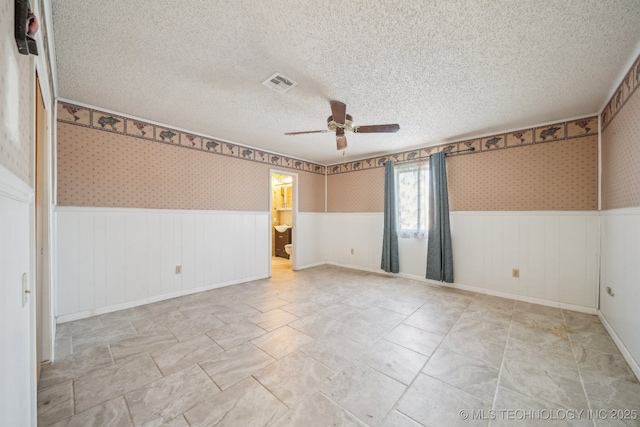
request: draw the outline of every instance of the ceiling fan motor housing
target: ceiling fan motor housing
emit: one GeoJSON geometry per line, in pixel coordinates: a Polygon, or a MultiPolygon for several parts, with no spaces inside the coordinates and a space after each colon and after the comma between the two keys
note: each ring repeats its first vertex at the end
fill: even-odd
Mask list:
{"type": "Polygon", "coordinates": [[[327,126],[328,130],[323,130],[293,132],[285,133],[285,135],[293,135],[315,133],[323,133],[331,131],[336,132],[336,142],[338,150],[344,150],[347,146],[347,139],[345,135],[345,131],[357,133],[379,133],[396,132],[400,129],[398,124],[373,125],[353,127],[353,120],[352,116],[346,113],[346,105],[339,101],[330,101],[331,107],[332,115],[327,118],[327,126]]]}
{"type": "Polygon", "coordinates": [[[327,118],[327,126],[329,130],[334,131],[337,129],[341,128],[347,131],[353,131],[352,115],[346,114],[346,119],[344,124],[342,124],[335,122],[332,115],[327,118]]]}

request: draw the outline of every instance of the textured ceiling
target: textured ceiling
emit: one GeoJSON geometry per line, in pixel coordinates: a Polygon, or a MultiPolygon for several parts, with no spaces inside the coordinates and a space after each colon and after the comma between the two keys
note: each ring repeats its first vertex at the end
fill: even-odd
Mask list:
{"type": "Polygon", "coordinates": [[[597,113],[640,42],[640,0],[477,1],[467,0],[398,1],[202,0],[163,1],[141,0],[52,0],[59,97],[164,123],[230,141],[327,164],[587,115],[597,113]],[[284,132],[325,129],[332,98],[344,102],[356,125],[400,123],[398,134],[347,134],[349,145],[345,154],[336,150],[333,134],[284,136],[284,132]],[[275,72],[281,72],[298,82],[298,86],[282,95],[260,84],[275,72]]]}

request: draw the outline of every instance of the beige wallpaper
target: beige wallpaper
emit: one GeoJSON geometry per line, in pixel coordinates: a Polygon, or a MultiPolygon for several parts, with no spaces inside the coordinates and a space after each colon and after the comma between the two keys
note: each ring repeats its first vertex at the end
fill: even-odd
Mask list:
{"type": "Polygon", "coordinates": [[[602,118],[605,125],[602,135],[602,210],[630,207],[640,207],[640,96],[637,90],[640,85],[640,58],[634,65],[607,107],[603,112],[602,118]]]}
{"type": "MultiPolygon", "coordinates": [[[[273,168],[293,171],[299,174],[299,211],[324,212],[325,167],[212,139],[68,104],[60,104],[58,110],[58,201],[59,205],[183,209],[268,210],[268,169],[273,168]]],[[[434,151],[447,151],[451,210],[597,210],[597,118],[593,117],[534,128],[335,165],[327,167],[327,207],[329,212],[380,212],[383,208],[383,164],[388,159],[403,162],[427,158],[434,151]]]]}
{"type": "Polygon", "coordinates": [[[452,211],[466,211],[577,210],[597,210],[598,184],[598,149],[597,144],[598,122],[596,117],[592,117],[471,140],[451,143],[352,162],[328,166],[328,212],[381,212],[383,208],[383,192],[384,164],[387,159],[392,159],[399,163],[427,159],[431,153],[442,151],[448,152],[447,163],[450,205],[452,211]]]}
{"type": "Polygon", "coordinates": [[[449,158],[447,164],[450,210],[455,211],[519,211],[542,210],[597,210],[598,182],[598,143],[596,135],[546,144],[533,145],[514,150],[504,150],[487,153],[449,158]]]}
{"type": "Polygon", "coordinates": [[[14,37],[14,11],[12,2],[2,2],[0,13],[0,156],[0,164],[25,182],[33,186],[31,174],[31,143],[33,138],[32,123],[32,110],[34,101],[33,74],[32,58],[18,53],[14,37]]]}
{"type": "MultiPolygon", "coordinates": [[[[269,169],[273,166],[269,163],[250,161],[237,157],[209,153],[114,132],[109,132],[69,123],[58,122],[58,204],[65,206],[87,206],[209,210],[268,211],[269,169]]],[[[318,179],[324,182],[324,175],[298,170],[300,181],[300,211],[315,210],[319,204],[315,199],[320,199],[324,205],[324,188],[318,192],[318,179]]]]}
{"type": "Polygon", "coordinates": [[[384,168],[372,168],[355,172],[340,174],[335,174],[327,176],[327,212],[382,212],[384,208],[384,168]]]}
{"type": "Polygon", "coordinates": [[[323,175],[304,172],[298,172],[299,186],[298,197],[299,205],[298,210],[301,212],[325,212],[325,176],[323,175]]]}

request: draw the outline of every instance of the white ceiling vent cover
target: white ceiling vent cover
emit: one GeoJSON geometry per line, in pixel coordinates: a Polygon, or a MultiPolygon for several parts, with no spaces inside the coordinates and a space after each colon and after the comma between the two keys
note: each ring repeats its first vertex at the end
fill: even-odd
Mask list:
{"type": "Polygon", "coordinates": [[[275,73],[264,81],[262,83],[263,85],[276,91],[280,93],[285,93],[299,84],[288,77],[280,73],[275,73]]]}

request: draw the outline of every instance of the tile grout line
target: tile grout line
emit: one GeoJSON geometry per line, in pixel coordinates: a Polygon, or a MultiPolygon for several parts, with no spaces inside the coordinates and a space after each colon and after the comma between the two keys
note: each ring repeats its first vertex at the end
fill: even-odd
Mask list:
{"type": "Polygon", "coordinates": [[[129,417],[129,418],[134,426],[137,424],[134,421],[130,406],[125,396],[125,394],[123,394],[122,397],[123,400],[127,409],[127,410],[129,417]]]}
{"type": "MultiPolygon", "coordinates": [[[[147,353],[154,363],[159,372],[161,373],[162,377],[163,378],[165,378],[169,375],[165,375],[161,368],[159,366],[155,359],[151,353],[150,351],[149,353],[147,353]]],[[[168,348],[170,347],[165,347],[168,348]]]]}
{"type": "MultiPolygon", "coordinates": [[[[363,421],[357,416],[352,412],[345,408],[337,402],[332,399],[319,389],[315,389],[320,395],[325,397],[328,400],[333,403],[339,408],[352,416],[357,420],[361,422],[366,426],[370,426],[370,425],[363,421]]],[[[384,420],[383,421],[387,418],[386,417],[382,419],[384,420]]]]}
{"type": "MultiPolygon", "coordinates": [[[[567,330],[567,325],[565,317],[564,310],[561,309],[561,313],[564,327],[567,334],[567,339],[568,339],[574,361],[578,374],[587,405],[588,410],[592,412],[591,402],[589,397],[586,391],[586,387],[582,375],[580,367],[579,367],[574,349],[573,343],[571,339],[570,335],[567,330]]],[[[595,421],[595,417],[592,417],[591,421],[594,426],[595,427],[596,425],[595,421]]]]}
{"type": "MultiPolygon", "coordinates": [[[[473,298],[472,301],[467,305],[454,324],[436,347],[427,360],[414,379],[402,395],[398,400],[398,402],[402,399],[411,386],[420,375],[423,374],[427,376],[443,383],[450,387],[454,388],[465,393],[467,393],[483,401],[483,398],[460,388],[447,382],[432,376],[423,372],[425,366],[430,362],[431,358],[436,352],[449,335],[459,321],[462,316],[473,302],[473,298]]],[[[412,420],[414,420],[410,416],[402,412],[397,409],[397,402],[395,406],[394,404],[394,409],[412,420]]],[[[498,372],[498,382],[496,382],[496,394],[498,389],[498,385],[501,369],[498,372]]],[[[509,330],[511,327],[511,320],[509,323],[509,330]]],[[[477,292],[473,297],[480,295],[477,292]]],[[[505,353],[506,351],[506,340],[505,342],[505,353]]],[[[515,300],[513,303],[515,309],[515,300]]],[[[503,354],[503,363],[504,361],[504,352],[503,354]]],[[[407,347],[401,346],[405,349],[407,347]]],[[[507,334],[507,340],[508,338],[508,332],[507,334]]],[[[495,399],[495,393],[494,395],[494,401],[495,399]]],[[[513,314],[513,307],[512,312],[513,314]]]]}
{"type": "MultiPolygon", "coordinates": [[[[255,376],[257,372],[252,373],[249,377],[246,378],[251,378],[255,381],[262,387],[277,400],[289,410],[293,409],[290,407],[283,401],[277,396],[264,384],[257,378],[255,376]]],[[[260,370],[261,371],[272,365],[270,365],[260,370]]],[[[282,415],[286,415],[286,413],[282,415]]],[[[278,420],[274,420],[274,422],[276,421],[278,420]]]]}
{"type": "MultiPolygon", "coordinates": [[[[433,351],[427,358],[427,360],[422,366],[413,379],[400,396],[395,403],[389,413],[384,417],[383,421],[387,419],[390,414],[395,410],[396,410],[409,418],[413,420],[410,416],[402,412],[397,409],[399,403],[410,389],[423,372],[424,369],[431,359],[434,354],[435,354],[442,344],[450,334],[453,329],[460,319],[463,313],[467,310],[469,303],[462,312],[456,321],[452,326],[433,351]]],[[[451,387],[452,387],[476,397],[478,397],[461,389],[448,383],[433,377],[427,374],[423,374],[435,379],[451,387]]],[[[478,294],[474,294],[474,296],[478,294]]]]}
{"type": "MultiPolygon", "coordinates": [[[[517,394],[524,396],[524,397],[546,405],[547,404],[556,405],[561,408],[563,408],[567,405],[555,402],[535,396],[531,396],[521,391],[512,389],[507,387],[508,390],[517,394]]],[[[555,374],[561,377],[577,382],[575,379],[567,377],[560,373],[556,372],[555,374]]],[[[564,315],[561,309],[561,315],[563,324],[563,328],[565,328],[566,333],[566,328],[564,324],[564,315]]],[[[572,355],[577,368],[577,364],[575,362],[575,356],[571,347],[571,355],[572,355]]],[[[532,329],[537,330],[542,330],[533,325],[532,329]]],[[[586,398],[586,393],[583,386],[583,392],[586,398]]],[[[532,364],[529,362],[522,362],[528,365],[532,364]]],[[[535,313],[527,312],[530,314],[537,314],[535,313]]],[[[513,338],[519,341],[519,338],[513,338]]],[[[546,370],[545,373],[550,374],[546,370]]],[[[595,419],[591,422],[595,423],[595,419]]],[[[576,408],[568,408],[571,409],[578,409],[576,408]]],[[[587,399],[587,403],[589,403],[588,398],[587,399]]],[[[578,372],[579,374],[579,369],[577,369],[578,372]]],[[[514,322],[518,323],[517,321],[514,322]]],[[[502,375],[502,369],[501,372],[502,375]]]]}
{"type": "Polygon", "coordinates": [[[76,389],[75,380],[76,379],[72,380],[72,388],[74,400],[73,403],[73,414],[72,416],[77,414],[77,406],[76,389]]]}
{"type": "Polygon", "coordinates": [[[114,356],[113,355],[111,348],[111,344],[109,343],[107,343],[107,347],[111,358],[112,364],[112,366],[114,366],[116,365],[114,356]]]}
{"type": "MultiPolygon", "coordinates": [[[[499,371],[492,403],[491,407],[494,411],[496,408],[495,406],[497,401],[498,390],[500,386],[500,381],[502,377],[503,371],[505,367],[506,354],[510,335],[513,323],[513,317],[516,307],[516,300],[513,303],[511,319],[509,323],[509,328],[507,332],[507,337],[505,342],[505,346],[499,371]]],[[[492,424],[490,419],[488,424],[488,425],[492,424]]]]}
{"type": "MultiPolygon", "coordinates": [[[[332,402],[337,406],[346,412],[352,415],[356,419],[360,421],[367,426],[371,426],[369,424],[353,413],[319,389],[315,390],[332,402]]],[[[348,364],[345,368],[338,372],[336,372],[336,375],[342,372],[347,368],[353,366],[356,364],[362,365],[364,368],[374,369],[369,367],[363,363],[357,360],[355,360],[348,364]]],[[[388,413],[382,418],[382,422],[386,420],[388,413]]],[[[389,413],[395,409],[395,403],[390,410],[389,413]]],[[[381,373],[389,378],[391,378],[386,375],[381,373]]],[[[400,383],[401,384],[404,386],[404,384],[400,383]]],[[[394,380],[398,382],[400,381],[394,380]]]]}
{"type": "MultiPolygon", "coordinates": [[[[367,354],[366,350],[372,351],[372,346],[380,345],[384,342],[394,345],[396,350],[401,354],[405,352],[409,352],[417,354],[421,357],[425,357],[426,361],[422,365],[408,385],[405,386],[402,381],[397,380],[389,375],[374,368],[361,361],[360,357],[356,358],[350,357],[344,360],[352,364],[356,363],[371,369],[372,372],[376,372],[384,377],[399,383],[406,387],[395,402],[391,408],[381,419],[382,423],[388,420],[394,415],[394,412],[399,412],[395,416],[407,417],[408,419],[413,420],[413,418],[406,414],[398,410],[399,403],[406,397],[409,390],[422,375],[428,378],[432,378],[452,388],[471,395],[477,397],[475,393],[472,393],[450,384],[446,381],[438,379],[422,371],[426,368],[437,351],[443,349],[443,344],[454,332],[456,325],[461,324],[462,318],[465,314],[473,313],[477,312],[471,308],[476,307],[474,303],[477,297],[483,294],[476,293],[470,298],[471,302],[465,306],[461,313],[457,318],[453,325],[448,330],[444,336],[409,325],[404,323],[410,316],[414,314],[427,304],[429,300],[434,301],[434,295],[432,295],[410,314],[400,313],[385,307],[381,307],[378,305],[372,305],[364,307],[364,310],[368,310],[372,308],[377,308],[390,311],[399,315],[403,316],[403,320],[385,333],[370,346],[363,346],[365,356],[367,354]],[[387,339],[392,332],[401,325],[410,326],[413,328],[426,334],[433,334],[434,337],[439,337],[437,344],[430,353],[428,356],[418,351],[408,348],[403,345],[392,342],[387,339]]],[[[491,403],[494,408],[497,403],[498,389],[501,379],[505,377],[506,359],[506,353],[509,348],[508,343],[516,338],[516,331],[512,327],[519,325],[518,321],[513,319],[515,311],[515,306],[518,306],[518,301],[512,300],[512,312],[507,331],[505,345],[502,356],[502,360],[499,369],[496,386],[491,403]],[[511,332],[514,332],[514,338],[511,337],[511,332]]],[[[288,284],[275,283],[274,286],[268,286],[262,283],[248,288],[244,290],[256,296],[259,292],[267,292],[274,289],[278,289],[281,292],[291,291],[296,289],[300,291],[302,296],[308,296],[308,292],[312,289],[312,285],[303,284],[296,286],[292,283],[288,284]]],[[[589,377],[583,377],[583,373],[586,374],[592,372],[586,368],[584,371],[578,368],[578,373],[582,387],[583,392],[587,402],[588,407],[591,408],[591,402],[586,393],[585,381],[589,377]]],[[[309,388],[307,391],[313,390],[313,393],[317,393],[330,401],[335,403],[337,408],[339,408],[349,414],[354,416],[354,419],[365,423],[368,421],[363,421],[329,397],[316,388],[309,388]]],[[[341,280],[340,285],[333,286],[326,291],[330,293],[339,292],[343,289],[343,295],[348,290],[353,288],[349,282],[341,280]]],[[[257,379],[255,375],[261,371],[257,371],[245,378],[252,378],[259,383],[261,387],[265,388],[269,393],[275,397],[278,402],[284,403],[268,388],[257,379]]],[[[295,351],[300,351],[316,363],[326,368],[332,373],[331,377],[335,376],[337,372],[317,360],[300,349],[301,347],[295,351]]],[[[285,325],[280,326],[281,328],[290,327],[297,330],[298,329],[292,327],[291,324],[298,320],[303,319],[309,315],[300,316],[297,314],[289,312],[281,306],[274,309],[281,309],[297,317],[297,319],[285,325]]],[[[570,311],[561,310],[561,318],[565,328],[569,328],[566,325],[567,319],[571,319],[570,311]]],[[[111,366],[117,366],[114,357],[111,346],[117,343],[106,343],[112,364],[111,366]]],[[[81,376],[72,380],[73,394],[74,416],[76,413],[76,397],[75,388],[76,382],[81,376]]],[[[568,336],[573,358],[574,366],[578,365],[578,354],[571,345],[571,340],[568,336]]],[[[217,388],[219,391],[223,391],[200,365],[203,362],[199,362],[194,364],[204,371],[207,376],[217,388]]],[[[384,352],[380,354],[387,358],[397,362],[397,358],[393,357],[395,351],[391,353],[384,352]]],[[[298,330],[300,333],[310,336],[315,341],[319,340],[326,334],[322,334],[317,337],[309,335],[304,330],[298,330]]],[[[236,301],[232,303],[228,303],[229,305],[240,304],[242,293],[236,293],[236,301]]],[[[301,408],[298,401],[289,408],[286,404],[284,406],[288,408],[291,411],[301,408]]],[[[306,298],[298,298],[298,301],[293,301],[289,304],[302,303],[312,300],[306,298]]],[[[162,374],[163,377],[166,377],[159,368],[155,358],[154,358],[149,351],[147,354],[151,357],[155,365],[162,374]]],[[[335,335],[342,337],[346,340],[361,345],[361,344],[348,337],[337,334],[335,335]]],[[[249,339],[247,342],[251,344],[268,355],[271,356],[271,355],[255,345],[249,339]]],[[[174,345],[184,342],[176,339],[174,332],[169,331],[177,341],[172,345],[174,345]]],[[[120,396],[124,396],[131,419],[131,409],[126,401],[126,393],[120,396]]],[[[367,286],[366,281],[359,280],[359,285],[363,286],[367,286]]],[[[185,410],[181,415],[177,415],[175,417],[182,416],[183,420],[188,424],[184,415],[185,410]]],[[[205,333],[204,336],[208,336],[211,341],[217,345],[217,342],[205,333]]],[[[547,402],[538,398],[531,398],[536,401],[547,402]]],[[[316,284],[323,284],[323,282],[314,279],[316,284]]],[[[324,316],[324,314],[314,311],[312,314],[320,314],[320,316],[324,316]]],[[[382,292],[386,290],[381,285],[379,291],[382,292]]],[[[282,358],[273,361],[269,366],[274,366],[272,365],[282,358]]],[[[465,347],[457,347],[459,350],[452,350],[455,352],[459,351],[465,347]]],[[[276,293],[276,296],[284,301],[288,301],[287,299],[281,298],[276,293]]],[[[71,341],[72,355],[73,353],[73,338],[71,341]]],[[[211,304],[215,302],[207,300],[207,304],[211,304]]],[[[282,420],[282,416],[277,420],[272,421],[277,422],[282,420]]],[[[261,329],[264,329],[258,325],[251,322],[253,325],[257,326],[261,329]]],[[[223,352],[229,351],[220,346],[223,352]]],[[[349,322],[349,320],[346,322],[339,322],[343,325],[349,322]]],[[[102,319],[98,316],[101,324],[102,324],[102,319]]],[[[396,371],[394,370],[391,372],[395,375],[396,371]]],[[[274,331],[266,331],[267,334],[274,331]]],[[[529,396],[523,394],[524,398],[529,396]]],[[[442,297],[447,297],[445,293],[442,297]]],[[[127,320],[127,324],[132,322],[127,320]]],[[[156,314],[151,311],[152,315],[156,314]]],[[[323,384],[327,383],[326,379],[323,384]]],[[[138,330],[133,327],[136,332],[138,330]]],[[[591,423],[595,423],[594,419],[591,423]]],[[[374,284],[375,289],[379,289],[375,286],[374,284]]],[[[464,295],[468,298],[470,296],[464,295]]],[[[607,351],[605,354],[609,354],[607,351]]],[[[212,316],[217,318],[215,315],[212,316]]],[[[366,296],[368,295],[360,294],[366,296]]],[[[544,326],[544,324],[539,325],[544,326]]]]}
{"type": "Polygon", "coordinates": [[[219,384],[215,382],[215,381],[209,374],[201,365],[204,361],[194,364],[196,365],[203,371],[212,382],[218,389],[221,392],[223,392],[223,390],[219,384]]]}

